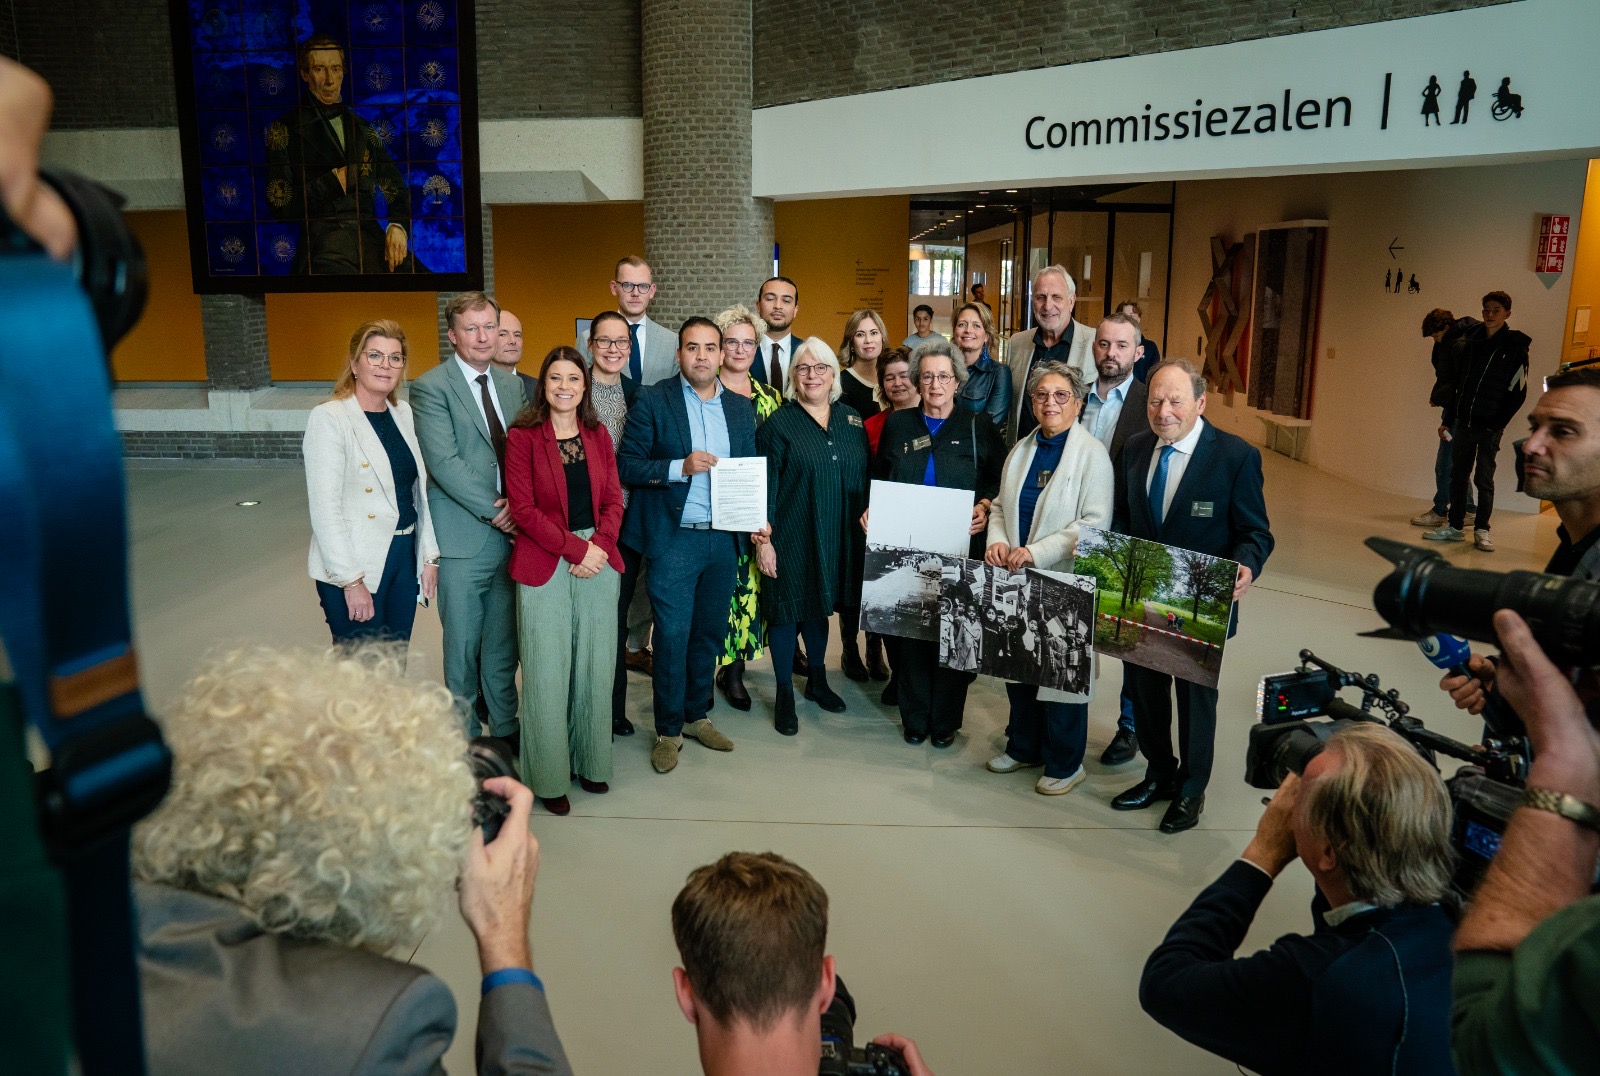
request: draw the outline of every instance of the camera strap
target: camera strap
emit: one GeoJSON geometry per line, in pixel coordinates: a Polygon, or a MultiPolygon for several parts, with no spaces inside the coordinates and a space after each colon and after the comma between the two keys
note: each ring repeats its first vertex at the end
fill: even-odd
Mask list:
{"type": "Polygon", "coordinates": [[[110,380],[95,313],[69,267],[40,254],[0,257],[0,294],[19,316],[9,319],[0,357],[0,500],[11,516],[0,529],[0,561],[8,568],[5,600],[0,603],[0,638],[9,654],[24,715],[49,749],[52,767],[37,777],[41,829],[67,885],[74,1035],[81,1071],[88,1076],[145,1072],[128,855],[130,826],[159,802],[169,784],[171,759],[155,724],[145,714],[131,639],[128,599],[126,521],[121,445],[113,423],[110,380]]]}

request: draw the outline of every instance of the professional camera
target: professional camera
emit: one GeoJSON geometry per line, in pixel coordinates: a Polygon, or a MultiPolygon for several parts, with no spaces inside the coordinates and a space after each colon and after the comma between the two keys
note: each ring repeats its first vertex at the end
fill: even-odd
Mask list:
{"type": "Polygon", "coordinates": [[[1511,814],[1517,807],[1531,754],[1525,737],[1488,737],[1479,749],[1426,729],[1395,690],[1382,691],[1378,675],[1348,672],[1302,649],[1298,670],[1262,677],[1257,696],[1257,723],[1249,730],[1245,781],[1255,788],[1276,789],[1290,771],[1301,775],[1335,730],[1361,721],[1385,724],[1415,747],[1437,769],[1437,754],[1468,762],[1446,781],[1454,812],[1452,839],[1459,857],[1453,885],[1463,900],[1471,894],[1497,850],[1511,814]],[[1359,708],[1337,697],[1338,690],[1357,687],[1363,695],[1359,708]]]}
{"type": "Polygon", "coordinates": [[[476,789],[472,803],[472,823],[482,827],[485,843],[493,841],[510,811],[509,803],[501,796],[485,788],[483,783],[488,779],[498,777],[517,777],[515,763],[505,742],[492,736],[477,736],[469,742],[468,758],[476,784],[476,789]]]}
{"type": "Polygon", "coordinates": [[[842,979],[837,979],[834,998],[821,1018],[822,1053],[818,1076],[907,1076],[908,1071],[902,1055],[894,1049],[872,1043],[856,1048],[853,1043],[853,1031],[857,1008],[842,979]]]}

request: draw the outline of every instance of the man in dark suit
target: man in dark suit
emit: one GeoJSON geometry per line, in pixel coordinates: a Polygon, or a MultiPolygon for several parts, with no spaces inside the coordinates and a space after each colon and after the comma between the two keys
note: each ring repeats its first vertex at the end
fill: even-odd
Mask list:
{"type": "MultiPolygon", "coordinates": [[[[1203,421],[1207,384],[1193,364],[1181,359],[1167,361],[1151,373],[1147,411],[1151,429],[1128,437],[1116,490],[1113,527],[1117,532],[1235,561],[1239,566],[1232,598],[1238,602],[1261,570],[1274,545],[1264,502],[1261,456],[1254,446],[1203,421]]],[[[1141,810],[1160,800],[1172,800],[1159,828],[1173,834],[1198,823],[1212,764],[1217,690],[1180,679],[1176,683],[1181,759],[1173,754],[1171,715],[1174,677],[1131,664],[1126,666],[1126,683],[1135,704],[1137,741],[1148,762],[1145,779],[1112,800],[1114,810],[1141,810]]],[[[1229,635],[1236,629],[1237,615],[1230,615],[1229,635]]]]}
{"type": "MultiPolygon", "coordinates": [[[[1146,346],[1136,316],[1120,311],[1105,318],[1097,328],[1092,353],[1098,377],[1091,383],[1081,417],[1084,427],[1107,447],[1120,488],[1123,449],[1130,435],[1148,429],[1146,384],[1134,373],[1145,360],[1146,346]]],[[[1126,681],[1121,692],[1117,733],[1100,757],[1103,764],[1118,765],[1132,760],[1137,752],[1133,702],[1126,681]]]]}
{"type": "Polygon", "coordinates": [[[346,65],[343,47],[327,35],[317,34],[300,45],[298,67],[312,100],[267,127],[268,188],[265,197],[281,219],[304,223],[307,240],[305,270],[311,274],[368,274],[421,271],[409,249],[410,197],[408,184],[371,125],[341,100],[346,65]],[[381,224],[375,196],[381,191],[387,223],[381,224]]]}
{"type": "Polygon", "coordinates": [[[692,316],[679,328],[679,375],[640,390],[628,415],[618,456],[619,474],[632,493],[621,536],[623,544],[643,554],[645,579],[657,626],[652,691],[657,736],[651,755],[652,766],[662,774],[676,768],[684,734],[715,750],[731,751],[734,743],[713,727],[706,715],[713,696],[713,673],[727,628],[728,609],[735,583],[735,564],[746,537],[711,528],[710,471],[722,457],[755,457],[755,412],[750,400],[724,389],[717,377],[721,361],[721,332],[712,321],[692,316]]]}
{"type": "Polygon", "coordinates": [[[756,302],[756,312],[766,324],[765,338],[759,342],[756,358],[750,372],[752,378],[769,384],[780,392],[784,391],[790,362],[802,339],[792,333],[792,324],[798,309],[798,289],[795,282],[786,277],[773,277],[762,283],[756,302]]]}
{"type": "Polygon", "coordinates": [[[492,361],[494,365],[507,372],[515,374],[523,388],[525,403],[532,404],[536,397],[539,383],[537,375],[524,372],[518,368],[523,352],[523,329],[519,318],[508,310],[501,309],[499,318],[497,350],[492,361]]]}

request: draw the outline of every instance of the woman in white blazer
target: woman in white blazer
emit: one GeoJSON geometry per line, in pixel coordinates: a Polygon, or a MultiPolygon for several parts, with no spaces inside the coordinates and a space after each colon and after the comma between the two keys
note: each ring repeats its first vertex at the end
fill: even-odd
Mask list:
{"type": "MultiPolygon", "coordinates": [[[[1071,571],[1080,527],[1107,528],[1112,518],[1114,490],[1113,468],[1105,446],[1076,420],[1084,404],[1087,389],[1076,369],[1054,361],[1040,365],[1027,380],[1025,406],[1030,406],[1039,428],[1018,441],[1005,460],[999,494],[992,504],[987,535],[986,563],[1017,571],[1029,566],[1044,570],[1071,571]]],[[[1007,687],[1011,710],[1007,749],[987,763],[992,772],[1007,773],[1043,765],[1044,773],[1034,788],[1043,795],[1061,795],[1083,780],[1089,694],[1071,695],[1011,682],[1007,687]],[[1065,701],[1042,699],[1041,692],[1065,701]]]]}
{"type": "Polygon", "coordinates": [[[310,411],[303,447],[313,534],[308,563],[334,642],[380,637],[403,641],[410,638],[419,593],[430,600],[436,591],[439,555],[426,498],[427,473],[415,435],[410,405],[396,400],[409,352],[402,327],[390,320],[372,320],[359,327],[352,337],[347,364],[329,400],[310,411]]]}

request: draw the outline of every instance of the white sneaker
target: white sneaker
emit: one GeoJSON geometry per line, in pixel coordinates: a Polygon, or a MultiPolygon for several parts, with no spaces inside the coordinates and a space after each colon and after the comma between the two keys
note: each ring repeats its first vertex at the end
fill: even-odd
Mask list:
{"type": "Polygon", "coordinates": [[[1066,794],[1085,779],[1086,775],[1085,771],[1081,765],[1072,775],[1064,778],[1052,778],[1044,776],[1039,779],[1035,786],[1035,791],[1040,794],[1052,796],[1066,794]]]}
{"type": "Polygon", "coordinates": [[[1485,529],[1475,529],[1474,536],[1474,545],[1478,551],[1492,552],[1496,550],[1489,531],[1485,529]]]}
{"type": "Polygon", "coordinates": [[[1446,525],[1433,530],[1428,531],[1422,536],[1428,540],[1458,542],[1465,541],[1465,535],[1463,530],[1446,525]]]}
{"type": "Polygon", "coordinates": [[[1431,510],[1413,517],[1410,520],[1411,525],[1427,528],[1437,528],[1447,523],[1448,516],[1435,512],[1431,510]]]}
{"type": "Polygon", "coordinates": [[[1043,763],[1026,763],[1013,758],[1007,753],[1003,752],[987,761],[987,769],[995,773],[1010,773],[1026,768],[1037,768],[1043,763]]]}

